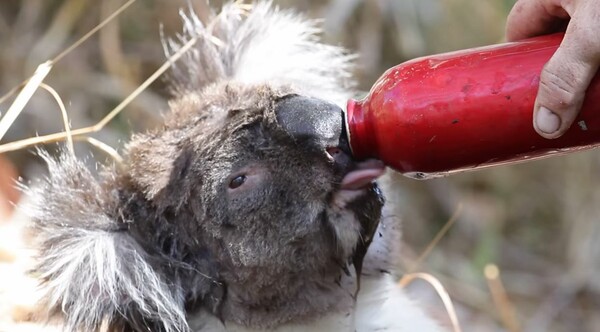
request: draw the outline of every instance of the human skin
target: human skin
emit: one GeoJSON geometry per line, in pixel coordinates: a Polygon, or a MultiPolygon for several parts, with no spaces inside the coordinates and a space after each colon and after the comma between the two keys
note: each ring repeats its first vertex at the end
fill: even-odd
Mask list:
{"type": "Polygon", "coordinates": [[[600,1],[596,0],[518,0],[512,9],[507,19],[506,34],[508,40],[513,41],[559,31],[565,31],[565,36],[560,46],[554,55],[544,67],[540,77],[539,89],[534,107],[534,128],[542,136],[549,139],[557,138],[564,134],[574,121],[584,100],[586,89],[600,66],[600,1]]]}

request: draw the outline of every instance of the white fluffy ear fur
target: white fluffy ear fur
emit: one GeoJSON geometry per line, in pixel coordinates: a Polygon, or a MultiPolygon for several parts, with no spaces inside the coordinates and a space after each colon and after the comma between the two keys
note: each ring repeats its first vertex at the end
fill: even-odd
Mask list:
{"type": "Polygon", "coordinates": [[[261,1],[253,4],[251,10],[247,11],[239,5],[232,3],[225,5],[219,14],[213,14],[211,20],[204,25],[194,13],[181,13],[184,23],[184,33],[175,40],[164,40],[164,45],[167,55],[172,54],[186,41],[195,37],[199,38],[196,46],[185,55],[175,66],[172,77],[175,93],[181,95],[191,91],[198,92],[210,84],[225,80],[232,80],[243,83],[268,83],[272,85],[291,85],[303,94],[331,101],[343,107],[348,98],[353,97],[355,84],[352,78],[353,62],[355,56],[350,54],[343,48],[320,43],[318,35],[322,32],[317,21],[308,19],[294,12],[281,10],[272,6],[271,1],[261,1]]]}
{"type": "Polygon", "coordinates": [[[150,266],[145,252],[127,232],[126,221],[117,222],[115,217],[118,212],[112,209],[116,191],[101,190],[101,186],[81,161],[64,151],[58,161],[45,154],[41,154],[49,165],[49,176],[43,183],[30,189],[28,194],[32,199],[31,205],[25,208],[34,222],[33,231],[39,253],[33,273],[42,281],[41,287],[44,307],[48,308],[50,315],[64,313],[66,331],[97,331],[104,322],[119,322],[125,317],[129,320],[136,320],[140,314],[146,319],[163,323],[164,331],[188,331],[181,290],[174,285],[166,284],[159,274],[150,266]]]}

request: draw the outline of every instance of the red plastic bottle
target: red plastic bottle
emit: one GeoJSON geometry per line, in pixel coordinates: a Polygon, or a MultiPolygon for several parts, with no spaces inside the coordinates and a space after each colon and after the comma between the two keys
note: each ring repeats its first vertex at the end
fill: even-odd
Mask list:
{"type": "Polygon", "coordinates": [[[511,43],[501,44],[414,59],[390,69],[376,82],[367,97],[361,101],[349,100],[347,108],[347,123],[351,148],[356,159],[377,158],[408,177],[423,179],[442,176],[461,171],[508,163],[517,162],[590,148],[600,144],[600,75],[596,75],[587,92],[581,113],[567,133],[558,139],[550,140],[541,137],[533,129],[533,108],[542,68],[554,53],[562,40],[563,34],[555,34],[511,43]]]}

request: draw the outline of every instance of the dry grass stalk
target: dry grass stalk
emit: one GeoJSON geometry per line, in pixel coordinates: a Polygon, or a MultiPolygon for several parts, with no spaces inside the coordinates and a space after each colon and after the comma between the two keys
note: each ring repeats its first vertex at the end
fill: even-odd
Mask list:
{"type": "MultiPolygon", "coordinates": [[[[52,59],[48,61],[51,65],[55,64],[72,51],[79,46],[97,32],[119,15],[122,12],[137,0],[130,0],[124,4],[112,14],[105,19],[83,36],[70,46],[64,50],[52,59]]],[[[36,75],[31,77],[12,89],[0,98],[0,105],[4,102],[11,96],[20,90],[24,86],[36,75]]],[[[0,135],[1,140],[2,135],[0,135]]]]}
{"type": "MultiPolygon", "coordinates": [[[[53,65],[52,61],[48,61],[38,66],[33,76],[29,79],[4,116],[0,120],[0,140],[2,139],[26,105],[43,80],[49,73],[53,65]]],[[[15,89],[10,91],[16,91],[15,89]]]]}
{"type": "Polygon", "coordinates": [[[437,277],[427,273],[415,273],[415,272],[436,246],[458,219],[462,212],[463,207],[462,203],[459,203],[456,208],[453,214],[426,247],[416,260],[412,263],[408,273],[403,276],[398,283],[401,287],[405,287],[417,279],[422,279],[430,284],[438,294],[442,301],[450,319],[454,332],[462,332],[459,322],[453,303],[449,294],[437,277]]]}
{"type": "Polygon", "coordinates": [[[129,0],[121,6],[110,15],[95,27],[74,43],[69,47],[52,59],[52,62],[56,63],[65,56],[101,29],[119,15],[137,0],[129,0]]]}
{"type": "MultiPolygon", "coordinates": [[[[61,139],[66,138],[69,151],[73,154],[73,133],[70,129],[68,118],[64,104],[58,93],[51,87],[43,83],[44,78],[48,75],[53,65],[85,41],[111,21],[137,0],[129,0],[96,26],[69,47],[50,60],[43,63],[38,66],[33,76],[11,90],[6,94],[0,98],[0,103],[4,102],[8,98],[21,89],[21,91],[11,105],[6,113],[0,120],[0,140],[2,139],[38,88],[41,87],[48,91],[56,101],[60,109],[62,116],[65,130],[61,139]]],[[[55,140],[38,140],[42,137],[37,137],[32,139],[39,142],[31,144],[20,144],[28,139],[0,145],[0,153],[11,151],[41,143],[47,143],[55,140]],[[2,151],[2,147],[8,147],[8,149],[2,151]]],[[[86,139],[87,142],[104,151],[118,161],[121,160],[116,151],[105,144],[93,139],[86,139]]],[[[108,121],[118,114],[119,110],[108,121]]],[[[98,130],[105,126],[104,122],[98,130]]]]}
{"type": "Polygon", "coordinates": [[[500,270],[495,264],[487,264],[484,269],[484,273],[494,302],[499,311],[503,326],[507,328],[511,332],[518,332],[522,331],[516,315],[514,307],[509,299],[500,277],[500,270]]]}
{"type": "MultiPolygon", "coordinates": [[[[70,134],[74,137],[94,133],[101,130],[113,119],[134,99],[144,90],[157,79],[175,62],[188,50],[197,42],[198,38],[193,38],[185,44],[148,78],[108,114],[96,124],[92,126],[72,130],[70,134]]],[[[69,136],[66,132],[62,132],[36,137],[34,137],[0,145],[0,153],[12,151],[43,143],[49,143],[62,140],[69,136]]]]}
{"type": "Polygon", "coordinates": [[[61,50],[61,46],[69,39],[69,31],[74,28],[81,15],[86,13],[86,8],[89,4],[91,0],[64,0],[53,16],[51,22],[45,30],[42,35],[31,50],[30,53],[35,54],[39,54],[42,59],[49,58],[57,53],[61,50]]]}
{"type": "Polygon", "coordinates": [[[67,146],[70,153],[74,154],[73,139],[71,133],[69,121],[65,106],[59,94],[52,87],[42,82],[39,86],[49,92],[56,101],[60,109],[63,120],[63,124],[65,129],[65,133],[67,134],[67,146]]]}
{"type": "Polygon", "coordinates": [[[461,332],[462,330],[459,322],[458,317],[450,296],[446,289],[438,279],[432,275],[427,273],[413,273],[409,274],[405,274],[398,283],[402,287],[406,287],[416,279],[420,279],[425,281],[429,283],[434,289],[437,293],[441,299],[444,305],[445,309],[448,314],[454,332],[461,332]]]}
{"type": "Polygon", "coordinates": [[[109,145],[99,140],[89,136],[80,136],[74,138],[77,140],[83,141],[100,150],[106,154],[119,164],[122,164],[123,159],[116,150],[109,145]]]}
{"type": "MultiPolygon", "coordinates": [[[[195,37],[186,42],[181,48],[167,59],[159,68],[101,120],[94,125],[73,130],[68,133],[65,131],[57,133],[20,140],[0,145],[0,153],[9,152],[44,143],[49,143],[59,141],[69,137],[73,137],[85,135],[100,131],[140,94],[144,90],[155,81],[198,41],[199,37],[195,37]]],[[[114,18],[117,14],[121,12],[131,3],[136,0],[131,0],[119,8],[116,12],[83,37],[88,38],[94,32],[106,24],[107,20],[114,18]]],[[[83,38],[77,42],[51,61],[57,61],[70,51],[83,42],[83,38]]],[[[209,40],[218,46],[222,44],[216,37],[212,36],[209,40]]],[[[250,10],[251,6],[242,4],[240,1],[235,4],[246,10],[250,10]]]]}
{"type": "Polygon", "coordinates": [[[413,262],[408,270],[409,273],[415,272],[418,268],[429,255],[439,242],[447,233],[459,218],[462,212],[463,204],[459,203],[451,217],[449,219],[430,242],[416,260],[413,262]]]}

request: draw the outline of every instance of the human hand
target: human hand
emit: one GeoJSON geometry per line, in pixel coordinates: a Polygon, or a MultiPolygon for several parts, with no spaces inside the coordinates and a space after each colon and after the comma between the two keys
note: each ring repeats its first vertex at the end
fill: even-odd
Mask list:
{"type": "Polygon", "coordinates": [[[542,136],[550,139],[559,137],[564,134],[574,121],[584,100],[586,89],[596,73],[600,65],[600,2],[596,0],[519,0],[512,9],[508,17],[506,28],[507,40],[512,41],[559,31],[565,31],[565,36],[560,46],[554,55],[545,66],[540,77],[540,84],[534,108],[534,128],[542,136]]]}

